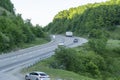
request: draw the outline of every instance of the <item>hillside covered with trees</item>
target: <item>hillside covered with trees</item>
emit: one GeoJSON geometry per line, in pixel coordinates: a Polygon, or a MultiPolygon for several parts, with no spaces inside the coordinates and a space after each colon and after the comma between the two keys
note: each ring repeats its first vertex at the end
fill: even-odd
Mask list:
{"type": "Polygon", "coordinates": [[[0,7],[2,7],[12,13],[14,13],[14,6],[11,2],[10,0],[0,0],[0,7]]]}
{"type": "Polygon", "coordinates": [[[38,38],[42,38],[45,37],[45,33],[44,33],[42,28],[39,25],[33,26],[29,19],[25,20],[22,19],[21,14],[15,14],[14,10],[14,6],[11,2],[10,0],[0,0],[0,53],[9,51],[22,46],[25,43],[29,43],[33,41],[38,37],[38,38]]]}
{"type": "MultiPolygon", "coordinates": [[[[85,35],[89,35],[90,34],[92,30],[97,29],[95,30],[99,29],[107,31],[112,31],[116,30],[117,27],[116,26],[120,25],[120,13],[119,15],[120,11],[120,0],[111,0],[109,1],[100,3],[88,4],[73,8],[68,9],[70,10],[65,10],[61,11],[54,17],[53,22],[50,23],[46,26],[46,30],[52,33],[65,33],[67,31],[72,31],[77,35],[81,36],[85,35]]],[[[116,37],[120,39],[120,37],[118,37],[118,33],[116,37]]]]}

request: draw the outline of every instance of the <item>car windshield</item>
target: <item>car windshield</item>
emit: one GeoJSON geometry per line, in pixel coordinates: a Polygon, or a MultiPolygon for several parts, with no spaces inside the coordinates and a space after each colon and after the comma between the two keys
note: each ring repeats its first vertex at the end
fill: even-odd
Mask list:
{"type": "Polygon", "coordinates": [[[48,76],[44,73],[40,73],[41,76],[48,76]]]}

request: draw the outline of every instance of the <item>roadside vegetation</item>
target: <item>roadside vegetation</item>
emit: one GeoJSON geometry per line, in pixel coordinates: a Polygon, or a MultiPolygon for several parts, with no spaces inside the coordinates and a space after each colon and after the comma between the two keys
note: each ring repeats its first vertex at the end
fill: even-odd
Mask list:
{"type": "Polygon", "coordinates": [[[51,62],[55,61],[54,60],[54,57],[52,57],[47,59],[46,59],[39,62],[32,66],[30,66],[26,68],[23,69],[22,72],[24,74],[34,71],[41,71],[45,72],[49,75],[50,75],[51,80],[55,80],[60,79],[65,80],[63,79],[68,80],[81,80],[79,79],[84,80],[96,80],[85,76],[80,75],[74,72],[61,69],[57,69],[50,67],[51,62]]]}
{"type": "Polygon", "coordinates": [[[21,14],[15,14],[14,10],[14,6],[11,2],[10,0],[0,0],[0,54],[3,53],[4,53],[14,50],[26,47],[29,46],[27,47],[33,46],[39,44],[41,44],[45,42],[50,41],[50,40],[47,34],[44,32],[42,27],[38,25],[33,26],[30,20],[31,19],[23,20],[23,18],[21,16],[21,14]],[[27,46],[25,45],[28,44],[27,46]],[[33,44],[35,45],[30,45],[33,44]]]}
{"type": "Polygon", "coordinates": [[[32,47],[38,45],[44,44],[49,42],[51,40],[49,40],[45,38],[36,38],[35,40],[29,43],[24,43],[22,47],[20,48],[27,48],[32,47]]]}

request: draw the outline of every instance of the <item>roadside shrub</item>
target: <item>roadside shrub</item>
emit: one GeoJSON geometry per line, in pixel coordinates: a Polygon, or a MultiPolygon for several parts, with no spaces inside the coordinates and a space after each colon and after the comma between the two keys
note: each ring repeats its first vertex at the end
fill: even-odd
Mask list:
{"type": "MultiPolygon", "coordinates": [[[[81,74],[85,73],[83,74],[89,73],[94,77],[100,77],[101,75],[101,71],[103,71],[107,68],[106,67],[105,61],[103,57],[97,54],[96,55],[93,51],[89,51],[86,53],[80,52],[79,55],[78,67],[79,65],[78,69],[79,67],[79,73],[81,74]]],[[[90,76],[89,74],[88,76],[90,76]]]]}
{"type": "Polygon", "coordinates": [[[78,52],[73,49],[66,49],[62,47],[58,49],[55,51],[54,59],[56,59],[52,62],[51,66],[54,68],[64,69],[67,70],[72,71],[77,73],[82,74],[89,76],[97,77],[101,77],[101,71],[107,70],[106,69],[106,67],[104,59],[102,56],[96,54],[92,51],[88,51],[87,53],[82,51],[80,52],[78,52]]]}
{"type": "Polygon", "coordinates": [[[55,58],[57,62],[58,63],[54,63],[58,65],[56,66],[60,65],[59,66],[58,68],[67,69],[65,70],[75,71],[75,66],[77,63],[76,64],[77,58],[77,53],[76,55],[77,52],[73,49],[66,49],[63,47],[58,48],[60,49],[56,49],[55,54],[55,58]]]}
{"type": "Polygon", "coordinates": [[[90,39],[88,43],[91,49],[96,52],[99,53],[103,53],[106,47],[107,40],[105,39],[90,39]]]}
{"type": "Polygon", "coordinates": [[[9,44],[10,40],[8,36],[7,36],[1,32],[0,33],[0,52],[5,52],[7,48],[8,49],[10,46],[9,44]]]}
{"type": "Polygon", "coordinates": [[[113,51],[120,54],[120,47],[118,47],[113,50],[113,51]]]}
{"type": "Polygon", "coordinates": [[[86,63],[86,68],[88,72],[90,72],[92,76],[96,76],[94,77],[100,76],[100,72],[98,67],[94,62],[90,61],[87,65],[86,63]]]}

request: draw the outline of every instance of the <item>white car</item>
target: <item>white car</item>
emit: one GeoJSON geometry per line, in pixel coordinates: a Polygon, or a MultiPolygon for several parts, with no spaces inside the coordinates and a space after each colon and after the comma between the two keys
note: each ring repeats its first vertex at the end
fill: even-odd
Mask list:
{"type": "Polygon", "coordinates": [[[64,46],[64,44],[65,43],[62,42],[58,43],[58,46],[64,46]]]}
{"type": "Polygon", "coordinates": [[[42,72],[32,72],[25,75],[25,80],[50,80],[49,74],[48,76],[46,73],[42,72]]]}

